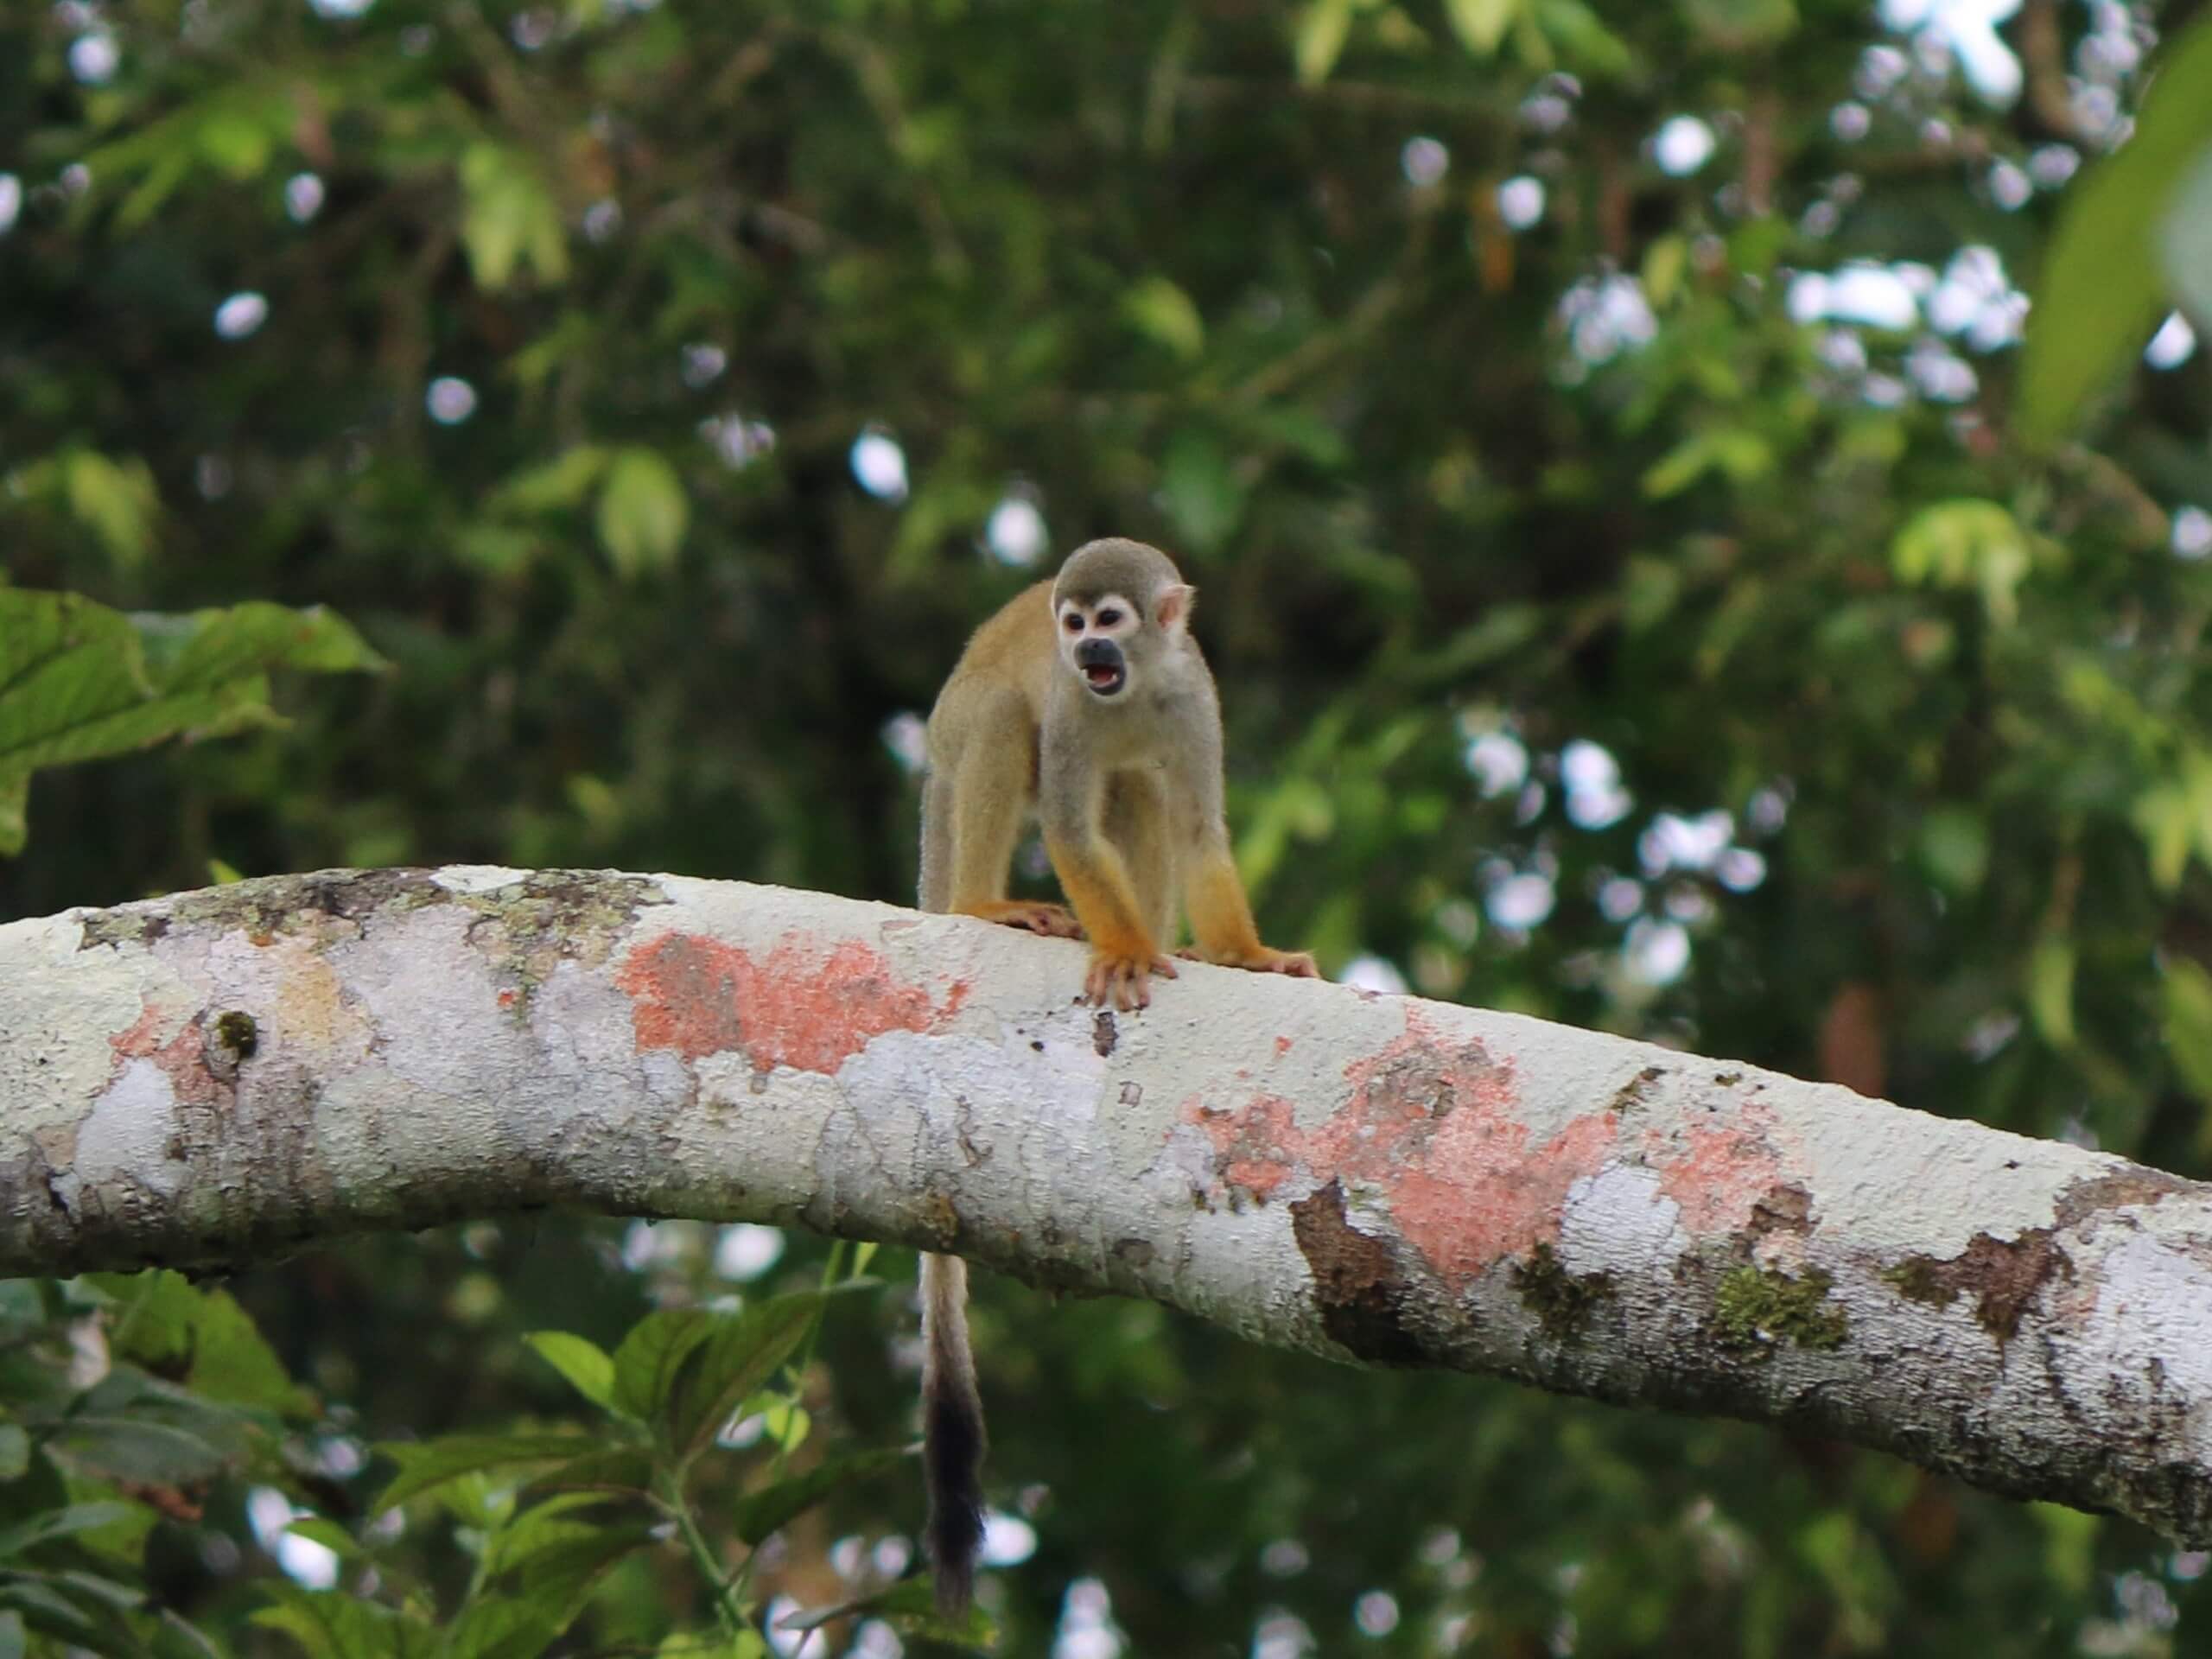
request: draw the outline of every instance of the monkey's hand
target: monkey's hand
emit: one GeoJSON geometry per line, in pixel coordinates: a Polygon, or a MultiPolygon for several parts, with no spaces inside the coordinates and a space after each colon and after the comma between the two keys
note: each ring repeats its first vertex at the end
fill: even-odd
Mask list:
{"type": "Polygon", "coordinates": [[[1027,930],[1046,937],[1080,939],[1084,937],[1083,929],[1071,911],[1061,905],[1036,901],[1001,900],[985,903],[967,912],[985,920],[1027,930]]]}
{"type": "Polygon", "coordinates": [[[1093,955],[1085,984],[1085,999],[1100,1007],[1109,1002],[1122,1013],[1149,1006],[1149,976],[1154,973],[1170,980],[1178,976],[1171,958],[1157,954],[1116,955],[1096,948],[1093,955]]]}
{"type": "Polygon", "coordinates": [[[1178,951],[1179,957],[1256,972],[1274,973],[1296,977],[1314,978],[1319,976],[1317,965],[1311,953],[1278,950],[1263,945],[1232,955],[1211,955],[1194,947],[1178,951]]]}

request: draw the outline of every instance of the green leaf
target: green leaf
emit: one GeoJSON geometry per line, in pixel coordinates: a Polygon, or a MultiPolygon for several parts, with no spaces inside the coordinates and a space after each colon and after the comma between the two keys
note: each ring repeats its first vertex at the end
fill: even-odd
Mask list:
{"type": "Polygon", "coordinates": [[[808,1631],[842,1618],[872,1617],[883,1619],[902,1636],[977,1649],[988,1649],[996,1642],[996,1626],[980,1606],[971,1605],[965,1617],[957,1623],[945,1620],[937,1611],[932,1586],[928,1580],[919,1576],[904,1580],[881,1592],[833,1606],[791,1614],[782,1620],[779,1628],[791,1631],[808,1631]]]}
{"type": "Polygon", "coordinates": [[[1221,547],[1243,519],[1249,490],[1236,473],[1231,459],[1211,434],[1198,428],[1183,428],[1170,439],[1162,464],[1161,491],[1166,512],[1193,550],[1204,554],[1221,547]]]}
{"type": "Polygon", "coordinates": [[[2086,1595],[2097,1573],[2097,1541],[2105,1529],[2103,1518],[2054,1503],[2037,1502],[2027,1505],[2028,1512],[2044,1531],[2044,1542],[2042,1566],[2050,1580],[2075,1596],[2086,1595]]]}
{"type": "Polygon", "coordinates": [[[1165,276],[1154,275],[1135,283],[1122,296],[1122,314],[1138,330],[1183,359],[1196,358],[1204,349],[1205,328],[1198,309],[1185,291],[1165,276]]]}
{"type": "Polygon", "coordinates": [[[290,1636],[312,1659],[430,1659],[439,1649],[435,1632],[419,1618],[341,1592],[305,1590],[283,1580],[264,1580],[262,1588],[274,1599],[274,1605],[255,1610],[251,1623],[290,1636]]]}
{"type": "Polygon", "coordinates": [[[2170,287],[2192,316],[2200,332],[2212,332],[2212,144],[2208,144],[2184,170],[2158,228],[2158,245],[2164,272],[2170,287]]]}
{"type": "Polygon", "coordinates": [[[478,285],[491,291],[505,288],[525,260],[543,282],[558,284],[568,274],[566,238],[558,204],[533,162],[524,152],[487,143],[474,144],[462,155],[459,170],[465,196],[461,235],[478,285]]]}
{"type": "Polygon", "coordinates": [[[116,232],[125,232],[139,229],[150,219],[192,173],[196,158],[191,150],[180,147],[168,150],[152,162],[131,192],[118,207],[112,223],[116,232]]]}
{"type": "Polygon", "coordinates": [[[841,1486],[871,1476],[912,1456],[912,1448],[879,1448],[832,1459],[802,1474],[780,1480],[747,1494],[735,1507],[733,1522],[740,1538],[749,1546],[757,1545],[791,1520],[841,1486]]]}
{"type": "Polygon", "coordinates": [[[29,1467],[31,1444],[28,1431],[17,1424],[0,1424],[0,1481],[10,1481],[20,1478],[29,1467]]]}
{"type": "Polygon", "coordinates": [[[633,1552],[653,1546],[657,1541],[652,1529],[639,1522],[616,1526],[577,1522],[573,1532],[550,1537],[506,1567],[524,1599],[555,1613],[559,1626],[564,1627],[580,1609],[598,1579],[633,1552]]]}
{"type": "Polygon", "coordinates": [[[609,451],[598,445],[582,444],[571,447],[552,461],[513,474],[494,493],[487,505],[496,512],[512,514],[531,513],[573,508],[582,505],[608,461],[609,451]]]}
{"type": "Polygon", "coordinates": [[[2200,20],[2164,47],[2128,143],[2067,189],[2025,328],[2018,396],[2018,431],[2033,442],[2055,441],[2076,417],[2082,404],[2139,350],[2165,308],[2154,236],[2180,184],[2212,141],[2212,19],[2200,20]]]}
{"type": "Polygon", "coordinates": [[[1446,0],[1446,12],[1452,29],[1464,45],[1477,56],[1486,57],[1494,54],[1506,31],[1521,14],[1523,0],[1446,0]]]}
{"type": "Polygon", "coordinates": [[[1773,470],[1773,448],[1764,436],[1745,429],[1724,428],[1700,432],[1688,438],[1647,471],[1642,481],[1646,494],[1662,499],[1682,491],[1710,472],[1719,472],[1738,485],[1753,482],[1773,470]]]}
{"type": "Polygon", "coordinates": [[[1991,620],[2002,627],[2011,626],[2018,617],[2017,588],[2032,569],[2033,553],[2028,537],[2011,512],[1995,502],[1975,499],[1959,499],[1936,503],[1919,511],[1900,530],[1891,544],[1891,565],[1901,580],[1908,583],[1948,588],[1978,588],[1991,620]]]}
{"type": "Polygon", "coordinates": [[[771,1650],[759,1632],[747,1627],[738,1631],[734,1639],[716,1632],[677,1630],[664,1637],[654,1651],[655,1659],[769,1659],[771,1650]]]}
{"type": "Polygon", "coordinates": [[[401,1471],[378,1497],[372,1508],[378,1511],[395,1507],[456,1478],[490,1470],[571,1461],[580,1450],[594,1443],[581,1435],[519,1434],[516,1435],[451,1435],[424,1442],[379,1442],[374,1449],[398,1463],[401,1471]]]}
{"type": "Polygon", "coordinates": [[[717,1316],[696,1308],[654,1312],[639,1321],[624,1338],[613,1356],[614,1382],[611,1403],[614,1410],[641,1421],[658,1421],[673,1390],[680,1369],[692,1350],[713,1333],[717,1316]]]}
{"type": "Polygon", "coordinates": [[[76,1599],[82,1605],[97,1604],[114,1611],[128,1611],[141,1609],[148,1600],[145,1592],[134,1586],[91,1571],[67,1570],[44,1575],[48,1581],[76,1599]]]}
{"type": "Polygon", "coordinates": [[[644,1452],[629,1446],[589,1452],[534,1478],[524,1490],[531,1494],[588,1492],[643,1496],[652,1490],[654,1474],[653,1460],[644,1452]]]}
{"type": "Polygon", "coordinates": [[[543,1332],[528,1333],[524,1339],[589,1402],[602,1408],[610,1408],[613,1394],[614,1363],[613,1357],[584,1338],[563,1332],[543,1332]]]}
{"type": "Polygon", "coordinates": [[[132,1511],[130,1505],[116,1502],[98,1502],[69,1505],[37,1515],[0,1530],[0,1562],[53,1540],[111,1525],[130,1517],[132,1511]]]}
{"type": "Polygon", "coordinates": [[[194,1392],[209,1400],[278,1412],[298,1408],[305,1398],[249,1317],[226,1290],[197,1287],[175,1270],[155,1270],[138,1274],[95,1274],[80,1280],[114,1300],[111,1352],[161,1375],[183,1375],[194,1392]]]}
{"type": "Polygon", "coordinates": [[[1988,832],[1983,816],[1970,807],[1948,806],[1933,809],[1921,823],[1918,837],[1918,854],[1923,865],[1936,885],[1955,896],[1969,895],[1979,889],[1986,873],[1989,856],[1988,832]]]}
{"type": "Polygon", "coordinates": [[[2200,812],[2189,791],[2178,785],[2161,785],[2139,795],[2131,810],[2131,819],[2144,843],[2152,883],[2162,893],[2170,893],[2177,887],[2185,870],[2190,853],[2198,836],[2200,812]]]}
{"type": "Polygon", "coordinates": [[[710,1440],[742,1400],[767,1383],[796,1350],[823,1305],[821,1294],[807,1292],[775,1298],[721,1321],[683,1367],[669,1404],[670,1443],[678,1456],[687,1455],[710,1440]]]}
{"type": "Polygon", "coordinates": [[[0,1659],[24,1659],[27,1650],[27,1631],[22,1613],[13,1610],[0,1611],[0,1659]]]}
{"type": "Polygon", "coordinates": [[[188,1484],[212,1478],[240,1460],[245,1448],[234,1435],[214,1432],[215,1424],[206,1422],[187,1425],[145,1417],[81,1413],[72,1415],[53,1433],[50,1444],[67,1454],[66,1461],[99,1475],[143,1484],[188,1484]]]}
{"type": "Polygon", "coordinates": [[[28,841],[29,778],[24,776],[11,780],[0,776],[0,857],[19,853],[28,841]]]}
{"type": "Polygon", "coordinates": [[[2038,1032],[2052,1046],[2063,1049],[2073,1046],[2075,1041],[2072,1009],[2073,983],[2076,957],[2071,941],[2050,935],[2038,941],[2031,950],[2026,968],[2024,992],[2029,1009],[2038,1032]]]}
{"type": "Polygon", "coordinates": [[[447,1627],[442,1650],[445,1659],[533,1659],[557,1639],[568,1621],[552,1608],[532,1600],[495,1596],[478,1596],[447,1627]]]}
{"type": "Polygon", "coordinates": [[[1605,23],[1595,10],[1580,0],[1534,0],[1535,22],[1543,38],[1557,48],[1570,67],[1586,73],[1614,78],[1626,76],[1635,66],[1635,56],[1624,41],[1605,23]]]}
{"type": "Polygon", "coordinates": [[[1713,48],[1723,51],[1741,51],[1768,48],[1778,44],[1796,30],[1800,21],[1795,0],[1684,0],[1683,16],[1713,48]]]}
{"type": "Polygon", "coordinates": [[[319,607],[301,611],[260,602],[177,615],[124,614],[75,595],[0,588],[0,800],[19,811],[25,780],[38,768],[105,757],[184,734],[208,737],[273,721],[265,674],[280,667],[330,672],[383,665],[346,622],[319,607]]]}
{"type": "Polygon", "coordinates": [[[1300,15],[1294,29],[1294,54],[1297,78],[1301,85],[1313,86],[1326,81],[1345,44],[1355,9],[1353,0],[1313,0],[1300,15]]]}
{"type": "Polygon", "coordinates": [[[276,1353],[235,1299],[226,1289],[212,1288],[198,1290],[199,1311],[194,1325],[195,1347],[188,1381],[193,1390],[210,1400],[279,1412],[296,1412],[306,1408],[310,1402],[306,1391],[292,1381],[276,1353]]]}
{"type": "Polygon", "coordinates": [[[265,1424],[251,1412],[208,1402],[186,1389],[149,1376],[135,1366],[118,1362],[102,1381],[83,1394],[48,1435],[48,1443],[80,1471],[142,1484],[177,1484],[205,1480],[242,1464],[252,1447],[254,1433],[265,1424]]]}
{"type": "Polygon", "coordinates": [[[257,111],[226,104],[208,112],[200,124],[195,137],[200,154],[207,162],[234,181],[245,181],[258,175],[266,168],[272,150],[272,130],[264,118],[257,118],[257,111]]]}
{"type": "Polygon", "coordinates": [[[44,1575],[0,1576],[0,1608],[16,1611],[29,1628],[95,1652],[116,1656],[120,1646],[127,1653],[130,1648],[107,1639],[106,1621],[89,1615],[86,1610],[50,1586],[44,1575]]]}
{"type": "Polygon", "coordinates": [[[688,526],[689,503],[675,468],[658,452],[641,446],[620,449],[608,464],[598,503],[596,523],[599,537],[617,573],[628,579],[671,568],[688,526]]]}
{"type": "Polygon", "coordinates": [[[60,471],[65,494],[72,513],[96,535],[118,567],[133,570],[143,563],[151,547],[153,520],[159,508],[158,492],[149,468],[136,458],[119,462],[91,450],[79,449],[62,457],[60,471]]]}
{"type": "Polygon", "coordinates": [[[588,1492],[570,1492],[519,1509],[491,1532],[480,1552],[481,1573],[486,1578],[503,1575],[515,1570],[531,1554],[565,1541],[592,1535],[600,1529],[595,1522],[581,1513],[601,1503],[601,1496],[588,1492]]]}
{"type": "Polygon", "coordinates": [[[1408,683],[1419,686],[1450,683],[1484,666],[1512,654],[1537,637],[1545,624],[1546,612],[1541,607],[1528,602],[1512,601],[1490,606],[1478,620],[1458,630],[1437,648],[1411,660],[1404,671],[1408,683]]]}
{"type": "Polygon", "coordinates": [[[2195,962],[2185,957],[2168,956],[2162,979],[2164,1033],[2167,1051],[2183,1082],[2201,1101],[2212,1102],[2212,976],[2195,962]]]}

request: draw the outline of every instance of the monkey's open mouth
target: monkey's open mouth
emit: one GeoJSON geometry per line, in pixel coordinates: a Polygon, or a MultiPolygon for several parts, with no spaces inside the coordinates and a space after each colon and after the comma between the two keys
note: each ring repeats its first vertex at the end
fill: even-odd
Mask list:
{"type": "Polygon", "coordinates": [[[1125,671],[1118,665],[1103,663],[1093,663],[1084,667],[1082,671],[1091,690],[1098,695],[1109,696],[1117,693],[1122,687],[1126,679],[1125,671]]]}

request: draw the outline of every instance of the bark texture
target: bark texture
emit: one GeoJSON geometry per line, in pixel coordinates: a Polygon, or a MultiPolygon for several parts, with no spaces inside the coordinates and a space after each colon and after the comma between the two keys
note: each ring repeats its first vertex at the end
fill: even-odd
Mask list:
{"type": "Polygon", "coordinates": [[[1078,1007],[1083,948],[977,923],[779,889],[668,877],[466,868],[288,876],[0,927],[0,1274],[250,1261],[308,1238],[544,1207],[781,1223],[960,1254],[1033,1281],[1154,1297],[1261,1341],[1376,1364],[1452,1366],[1630,1404],[1738,1415],[1875,1446],[2001,1491],[2126,1513],[2191,1546],[2212,1545],[2212,1189],[2108,1156],[1929,1116],[1756,1069],[1506,1014],[1192,965],[1136,1016],[1078,1007]]]}

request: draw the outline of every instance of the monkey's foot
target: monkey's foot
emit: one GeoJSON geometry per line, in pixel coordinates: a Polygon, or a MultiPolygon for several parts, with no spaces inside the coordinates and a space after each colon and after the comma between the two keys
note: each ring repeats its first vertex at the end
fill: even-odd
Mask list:
{"type": "Polygon", "coordinates": [[[1024,929],[1047,937],[1079,939],[1085,936],[1072,912],[1062,905],[1034,901],[1000,900],[982,905],[965,913],[1002,925],[1024,929]]]}
{"type": "Polygon", "coordinates": [[[1165,956],[1114,956],[1094,954],[1085,983],[1085,1000],[1101,1007],[1109,1002],[1122,1013],[1149,1006],[1149,976],[1154,973],[1170,980],[1178,976],[1173,961],[1165,956]]]}
{"type": "Polygon", "coordinates": [[[1210,955],[1198,948],[1187,948],[1176,953],[1183,958],[1251,971],[1280,974],[1289,976],[1312,978],[1319,977],[1317,963],[1311,953],[1283,951],[1262,946],[1250,951],[1227,956],[1210,955]]]}

